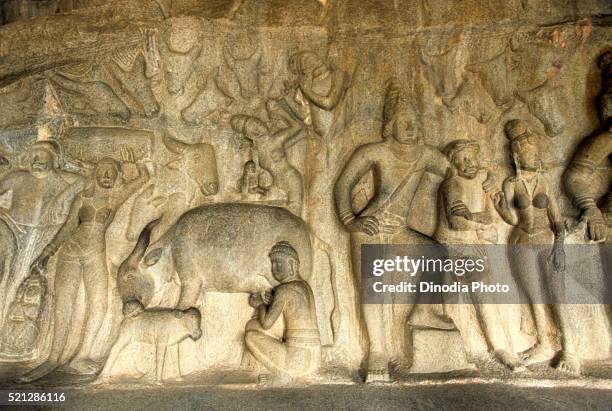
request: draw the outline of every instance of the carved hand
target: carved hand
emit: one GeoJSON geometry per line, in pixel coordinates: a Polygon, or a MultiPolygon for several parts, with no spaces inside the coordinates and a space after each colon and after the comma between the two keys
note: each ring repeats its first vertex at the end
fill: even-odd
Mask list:
{"type": "Polygon", "coordinates": [[[376,217],[367,216],[369,217],[357,217],[350,221],[345,224],[348,230],[352,232],[363,232],[369,235],[373,235],[379,233],[379,222],[376,217]]]}
{"type": "Polygon", "coordinates": [[[554,271],[561,272],[565,271],[565,254],[563,244],[555,244],[551,255],[553,267],[554,271]]]}
{"type": "Polygon", "coordinates": [[[133,149],[134,148],[123,146],[120,149],[120,153],[122,161],[122,162],[127,163],[135,163],[135,155],[133,149]]]}
{"type": "Polygon", "coordinates": [[[592,207],[585,210],[583,216],[587,220],[588,233],[589,237],[594,241],[604,241],[606,238],[607,230],[607,226],[602,214],[600,210],[596,207],[592,207]]]}
{"type": "Polygon", "coordinates": [[[307,89],[305,90],[310,90],[312,89],[313,79],[313,74],[311,71],[300,76],[298,82],[299,80],[299,85],[302,90],[307,89]]]}
{"type": "Polygon", "coordinates": [[[43,253],[37,258],[33,262],[30,267],[30,271],[33,273],[35,272],[41,275],[46,271],[46,269],[50,256],[45,253],[43,253]]]}
{"type": "Polygon", "coordinates": [[[254,308],[257,308],[265,303],[260,293],[254,293],[256,294],[251,294],[249,298],[249,305],[254,308]]]}
{"type": "Polygon", "coordinates": [[[266,290],[263,294],[263,295],[262,299],[264,304],[269,305],[272,301],[273,295],[273,291],[271,290],[266,290]]]}
{"type": "Polygon", "coordinates": [[[482,186],[485,192],[488,193],[492,192],[495,188],[495,177],[493,173],[490,172],[492,171],[487,171],[487,177],[483,183],[482,182],[482,186]]]}
{"type": "Polygon", "coordinates": [[[508,210],[508,205],[504,193],[500,191],[497,191],[493,196],[493,202],[495,207],[497,211],[501,213],[503,211],[508,210]]]}
{"type": "Polygon", "coordinates": [[[270,99],[266,101],[266,110],[271,113],[280,111],[282,109],[281,108],[278,101],[273,99],[270,99]]]}

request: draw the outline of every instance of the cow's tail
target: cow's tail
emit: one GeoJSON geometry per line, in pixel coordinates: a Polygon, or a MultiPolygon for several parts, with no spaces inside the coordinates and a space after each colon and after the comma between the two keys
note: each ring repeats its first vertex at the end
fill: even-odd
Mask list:
{"type": "MultiPolygon", "coordinates": [[[[316,264],[317,260],[316,255],[316,251],[322,252],[326,257],[330,272],[329,279],[329,286],[331,290],[333,298],[333,303],[331,309],[325,304],[325,313],[321,312],[321,306],[317,307],[317,319],[320,325],[319,317],[324,316],[323,322],[331,325],[328,332],[322,332],[321,339],[322,344],[328,346],[335,345],[340,324],[339,300],[336,279],[336,269],[334,255],[332,248],[325,242],[311,232],[311,241],[313,245],[313,277],[310,282],[317,284],[326,283],[326,279],[321,279],[317,271],[316,264]]],[[[325,285],[323,285],[324,290],[315,290],[315,296],[325,294],[330,289],[325,285]]]]}

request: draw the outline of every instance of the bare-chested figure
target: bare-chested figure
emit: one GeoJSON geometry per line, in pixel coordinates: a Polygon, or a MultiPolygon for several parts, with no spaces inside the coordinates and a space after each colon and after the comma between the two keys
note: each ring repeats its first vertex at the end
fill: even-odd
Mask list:
{"type": "Polygon", "coordinates": [[[252,196],[258,197],[267,195],[268,189],[261,183],[261,172],[257,170],[257,164],[252,160],[245,162],[243,174],[239,182],[239,189],[244,198],[248,198],[252,196]]]}
{"type": "MultiPolygon", "coordinates": [[[[51,350],[47,361],[21,378],[22,382],[35,380],[51,372],[60,366],[64,351],[71,330],[73,316],[77,315],[75,309],[77,305],[79,284],[84,281],[86,297],[84,329],[81,342],[79,358],[74,365],[75,371],[84,374],[91,374],[100,370],[100,364],[92,356],[92,351],[107,312],[108,300],[109,275],[106,260],[106,231],[112,222],[119,207],[139,188],[149,179],[149,174],[144,164],[138,167],[139,177],[119,187],[115,185],[122,167],[115,159],[105,158],[99,161],[96,167],[93,186],[82,191],[73,203],[67,221],[54,238],[32,265],[32,270],[45,271],[49,259],[59,250],[55,278],[55,303],[54,332],[51,350]]],[[[133,153],[126,149],[122,156],[125,162],[134,162],[133,153]]]]}
{"type": "MultiPolygon", "coordinates": [[[[490,196],[485,188],[489,173],[480,166],[480,147],[477,142],[470,140],[455,140],[447,145],[444,151],[452,165],[451,171],[439,188],[438,195],[439,218],[434,238],[445,245],[450,256],[463,256],[467,253],[476,253],[476,256],[487,258],[486,249],[476,245],[496,244],[497,238],[494,217],[495,210],[490,196]]],[[[463,315],[465,306],[453,305],[447,307],[465,342],[468,354],[474,354],[470,342],[470,334],[478,330],[467,328],[477,326],[482,330],[489,348],[497,360],[512,370],[522,369],[519,358],[512,352],[510,339],[500,317],[499,306],[495,304],[483,304],[477,293],[466,295],[467,302],[472,303],[477,315],[477,322],[471,322],[468,315],[463,315]]],[[[484,272],[480,278],[491,282],[490,273],[484,272]]]]}
{"type": "Polygon", "coordinates": [[[273,132],[265,123],[256,117],[245,115],[234,115],[230,122],[233,129],[252,141],[258,156],[258,160],[261,167],[272,175],[275,185],[287,194],[287,208],[297,216],[301,216],[303,204],[303,180],[301,174],[288,160],[286,150],[294,144],[302,128],[301,124],[291,115],[271,99],[267,104],[267,108],[271,116],[275,116],[281,119],[286,123],[286,127],[273,132]]]}
{"type": "Polygon", "coordinates": [[[579,145],[565,174],[565,188],[573,202],[582,212],[582,217],[587,223],[589,238],[594,241],[605,241],[609,235],[609,227],[612,227],[612,192],[610,188],[612,180],[612,52],[608,52],[601,56],[599,64],[602,74],[602,91],[598,99],[598,108],[603,128],[593,135],[584,139],[579,145]]]}
{"type": "Polygon", "coordinates": [[[13,259],[12,268],[0,284],[0,319],[4,317],[21,283],[30,273],[29,267],[31,263],[58,231],[66,219],[73,199],[83,188],[84,179],[78,175],[62,170],[59,146],[54,140],[35,142],[29,154],[29,168],[16,170],[8,173],[0,181],[0,196],[10,195],[10,203],[7,209],[0,207],[0,216],[12,230],[17,240],[17,252],[13,259]]]}
{"type": "Polygon", "coordinates": [[[256,316],[247,323],[245,337],[246,346],[250,353],[273,374],[280,378],[297,378],[306,376],[315,372],[320,363],[320,339],[316,321],[316,312],[314,296],[311,287],[299,276],[299,257],[297,251],[287,241],[281,241],[273,246],[269,254],[272,274],[280,284],[271,293],[261,294],[252,294],[249,299],[249,304],[256,309],[256,316]],[[285,328],[282,341],[266,333],[282,316],[284,320],[285,328]]]}
{"type": "MultiPolygon", "coordinates": [[[[416,113],[397,80],[390,80],[387,86],[384,99],[382,133],[384,140],[360,146],[354,152],[344,167],[335,185],[334,196],[338,216],[346,229],[351,232],[352,273],[357,288],[360,284],[361,244],[393,244],[432,245],[437,244],[434,240],[410,227],[407,219],[413,197],[425,172],[430,172],[441,177],[445,176],[448,165],[446,157],[434,147],[419,143],[416,113]],[[352,207],[351,197],[354,187],[372,169],[375,176],[375,192],[363,210],[356,214],[352,207]]],[[[406,324],[413,305],[401,304],[361,304],[361,309],[365,323],[367,359],[367,380],[389,380],[389,365],[399,368],[409,368],[409,350],[406,338],[406,324]],[[394,318],[390,323],[388,317],[394,318]]]]}
{"type": "Polygon", "coordinates": [[[342,70],[331,66],[314,53],[307,51],[301,51],[291,56],[289,60],[289,69],[298,76],[296,90],[294,98],[303,104],[306,112],[304,120],[307,124],[311,124],[316,134],[325,141],[334,137],[343,127],[341,114],[336,112],[347,89],[348,75],[342,70]]]}

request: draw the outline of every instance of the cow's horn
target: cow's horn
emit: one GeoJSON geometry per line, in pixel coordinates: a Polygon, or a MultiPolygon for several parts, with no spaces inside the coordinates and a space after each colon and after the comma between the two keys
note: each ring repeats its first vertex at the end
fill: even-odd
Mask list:
{"type": "Polygon", "coordinates": [[[144,255],[144,254],[150,243],[151,233],[155,227],[160,223],[161,217],[148,223],[145,227],[140,234],[136,244],[133,250],[127,258],[122,265],[126,265],[130,267],[136,267],[137,265],[144,255]]]}

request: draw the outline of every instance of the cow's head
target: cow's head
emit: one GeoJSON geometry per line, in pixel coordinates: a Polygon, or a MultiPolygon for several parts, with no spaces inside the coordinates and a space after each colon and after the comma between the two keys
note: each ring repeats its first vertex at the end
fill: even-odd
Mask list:
{"type": "Polygon", "coordinates": [[[163,141],[168,150],[173,153],[181,156],[183,164],[183,169],[190,179],[196,183],[204,196],[209,196],[217,194],[219,189],[219,185],[216,160],[214,149],[210,144],[203,143],[197,144],[187,144],[172,138],[165,133],[163,141]]]}
{"type": "Polygon", "coordinates": [[[182,321],[186,331],[188,335],[192,340],[196,341],[201,337],[203,333],[201,327],[201,315],[200,311],[196,308],[191,308],[177,312],[176,317],[182,321]]]}
{"type": "Polygon", "coordinates": [[[174,265],[169,245],[163,241],[156,243],[150,247],[150,241],[151,233],[160,220],[160,219],[151,222],[143,229],[134,248],[130,254],[120,266],[118,272],[118,285],[120,294],[123,301],[136,300],[147,306],[159,285],[169,281],[173,278],[175,271],[174,265]]]}

